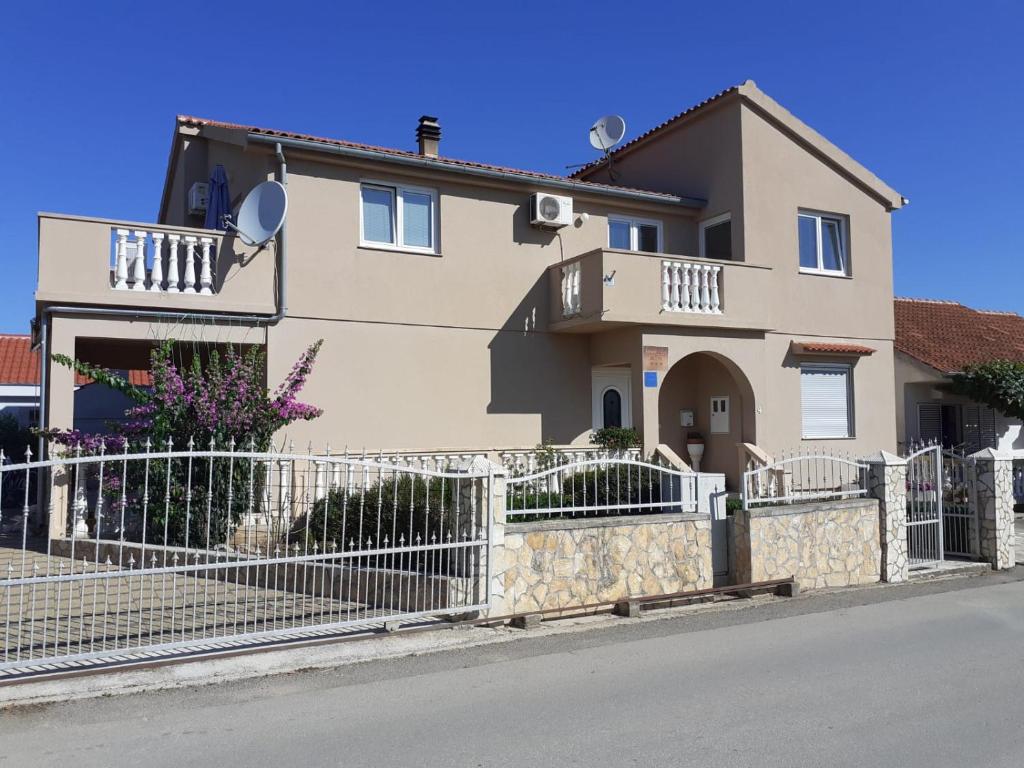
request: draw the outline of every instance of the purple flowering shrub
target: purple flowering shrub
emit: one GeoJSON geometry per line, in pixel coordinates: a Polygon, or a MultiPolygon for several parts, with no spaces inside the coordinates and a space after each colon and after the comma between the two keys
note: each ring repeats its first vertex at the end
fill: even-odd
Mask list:
{"type": "Polygon", "coordinates": [[[150,360],[151,388],[137,387],[115,372],[60,355],[53,355],[53,360],[128,396],[134,403],[125,413],[125,420],[109,424],[109,434],[88,433],[77,430],[47,430],[41,434],[69,455],[109,455],[102,483],[103,505],[124,519],[145,521],[135,533],[122,528],[119,533],[131,539],[144,534],[146,542],[207,547],[225,542],[244,510],[238,499],[263,498],[264,473],[254,471],[252,460],[223,457],[182,457],[165,460],[116,462],[119,454],[140,452],[230,450],[264,452],[270,449],[274,433],[295,421],[316,419],[323,410],[297,399],[311,372],[323,340],[305,350],[283,381],[271,392],[266,385],[265,352],[255,346],[243,352],[233,347],[211,351],[205,360],[194,354],[190,364],[180,369],[174,362],[175,343],[170,339],[152,351],[150,360]],[[146,504],[143,498],[147,487],[165,489],[166,499],[160,504],[146,504]]]}

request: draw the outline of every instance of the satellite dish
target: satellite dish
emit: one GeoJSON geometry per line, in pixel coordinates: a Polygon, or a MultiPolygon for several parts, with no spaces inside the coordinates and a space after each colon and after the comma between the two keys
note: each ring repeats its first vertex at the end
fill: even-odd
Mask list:
{"type": "Polygon", "coordinates": [[[237,231],[242,241],[248,246],[263,246],[276,235],[282,226],[287,212],[287,193],[284,186],[276,181],[267,181],[259,184],[250,191],[240,206],[237,218],[237,225],[225,219],[224,223],[233,230],[237,231]]]}
{"type": "Polygon", "coordinates": [[[626,127],[624,119],[617,115],[608,115],[598,119],[591,128],[589,134],[590,143],[596,149],[606,152],[623,139],[626,127]]]}

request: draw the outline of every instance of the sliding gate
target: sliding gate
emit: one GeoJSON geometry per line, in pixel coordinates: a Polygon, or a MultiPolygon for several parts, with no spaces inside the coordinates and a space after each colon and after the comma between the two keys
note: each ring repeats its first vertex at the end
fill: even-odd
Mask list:
{"type": "Polygon", "coordinates": [[[980,553],[976,496],[970,458],[954,451],[944,450],[941,445],[928,445],[916,450],[907,456],[907,545],[909,568],[914,569],[934,567],[941,561],[950,558],[977,558],[980,553]]]}
{"type": "Polygon", "coordinates": [[[122,450],[85,455],[80,449],[60,459],[0,465],[0,680],[45,669],[244,647],[284,638],[315,637],[342,630],[477,612],[489,606],[489,546],[492,523],[492,471],[472,465],[441,464],[412,466],[387,459],[235,450],[233,445],[224,450],[122,450]],[[50,491],[49,512],[34,509],[37,481],[50,491]]]}

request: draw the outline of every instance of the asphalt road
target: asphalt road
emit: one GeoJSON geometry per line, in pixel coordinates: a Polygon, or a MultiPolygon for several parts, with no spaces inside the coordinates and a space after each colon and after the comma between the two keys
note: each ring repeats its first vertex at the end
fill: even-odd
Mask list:
{"type": "Polygon", "coordinates": [[[1010,574],[954,582],[779,601],[745,610],[695,615],[655,622],[621,620],[607,628],[397,660],[200,689],[111,698],[0,713],[0,765],[5,766],[321,766],[913,766],[1019,766],[1024,764],[1024,664],[1024,584],[1010,574]]]}

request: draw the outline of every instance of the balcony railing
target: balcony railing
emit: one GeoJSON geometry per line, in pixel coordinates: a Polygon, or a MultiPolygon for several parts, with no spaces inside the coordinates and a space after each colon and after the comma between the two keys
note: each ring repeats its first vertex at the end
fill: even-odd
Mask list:
{"type": "Polygon", "coordinates": [[[661,279],[662,310],[669,312],[685,312],[715,314],[721,314],[723,310],[720,299],[719,278],[721,266],[678,261],[664,260],[662,264],[661,279]]]}
{"type": "Polygon", "coordinates": [[[582,311],[581,292],[581,265],[579,260],[562,266],[562,313],[564,317],[570,317],[578,314],[582,311]]]}
{"type": "Polygon", "coordinates": [[[216,252],[214,238],[162,231],[135,230],[112,228],[113,244],[111,258],[111,287],[116,290],[123,290],[211,295],[215,293],[214,281],[216,252]]]}
{"type": "Polygon", "coordinates": [[[772,327],[775,302],[763,300],[771,282],[771,268],[763,264],[601,248],[577,255],[548,267],[550,327],[554,330],[575,333],[608,330],[628,325],[661,325],[765,330],[772,327]]]}

